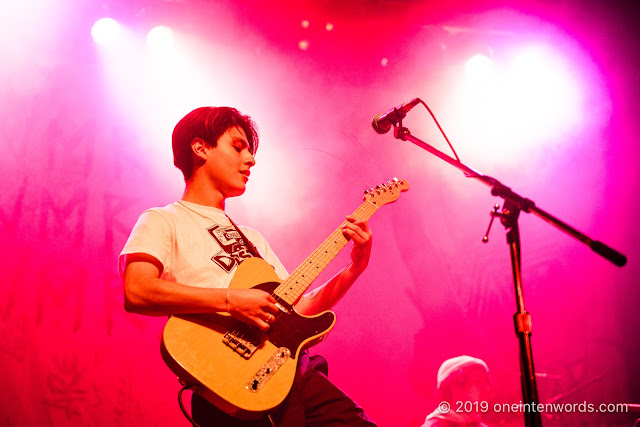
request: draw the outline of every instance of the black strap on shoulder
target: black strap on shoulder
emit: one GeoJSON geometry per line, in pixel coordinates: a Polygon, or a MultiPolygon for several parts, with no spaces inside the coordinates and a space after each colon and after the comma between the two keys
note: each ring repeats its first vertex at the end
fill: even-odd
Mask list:
{"type": "Polygon", "coordinates": [[[227,214],[227,217],[243,239],[250,253],[255,257],[262,258],[254,244],[250,241],[235,223],[227,214]]]}

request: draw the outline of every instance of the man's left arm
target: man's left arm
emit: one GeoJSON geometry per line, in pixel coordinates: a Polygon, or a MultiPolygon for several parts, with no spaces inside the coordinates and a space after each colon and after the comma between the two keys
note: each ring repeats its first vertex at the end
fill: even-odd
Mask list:
{"type": "Polygon", "coordinates": [[[372,233],[369,228],[367,221],[363,219],[358,219],[352,216],[348,216],[346,221],[342,228],[342,231],[345,237],[353,242],[353,247],[351,253],[351,261],[348,265],[325,284],[315,289],[311,292],[301,297],[295,306],[298,312],[309,315],[316,314],[332,308],[345,294],[368,265],[370,257],[372,244],[372,233]]]}

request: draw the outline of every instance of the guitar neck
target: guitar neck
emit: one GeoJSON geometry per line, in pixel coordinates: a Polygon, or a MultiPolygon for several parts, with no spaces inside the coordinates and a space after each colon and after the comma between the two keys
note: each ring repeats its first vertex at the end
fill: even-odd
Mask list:
{"type": "MultiPolygon", "coordinates": [[[[276,296],[292,306],[324,269],[338,254],[346,245],[348,241],[344,236],[342,232],[342,225],[347,221],[345,221],[308,257],[305,260],[282,284],[278,286],[274,292],[276,296]]],[[[370,219],[378,209],[378,207],[366,199],[354,212],[352,215],[358,219],[370,219]]]]}

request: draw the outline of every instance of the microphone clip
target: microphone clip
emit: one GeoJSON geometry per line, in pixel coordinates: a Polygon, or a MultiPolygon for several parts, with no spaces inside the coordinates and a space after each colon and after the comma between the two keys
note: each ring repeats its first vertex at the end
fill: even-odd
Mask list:
{"type": "Polygon", "coordinates": [[[384,134],[388,132],[391,127],[401,126],[401,121],[411,109],[415,107],[418,103],[422,102],[418,97],[412,100],[399,106],[393,108],[384,113],[375,116],[372,121],[372,126],[375,132],[379,134],[384,134]]]}
{"type": "Polygon", "coordinates": [[[405,141],[407,141],[407,135],[411,135],[409,129],[403,126],[402,123],[402,119],[400,119],[397,125],[394,125],[394,138],[399,139],[405,141]]]}

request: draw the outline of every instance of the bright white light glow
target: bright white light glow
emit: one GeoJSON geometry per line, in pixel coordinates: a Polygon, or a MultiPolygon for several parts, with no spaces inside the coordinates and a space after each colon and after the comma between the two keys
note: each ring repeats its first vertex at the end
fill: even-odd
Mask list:
{"type": "Polygon", "coordinates": [[[560,126],[564,123],[574,123],[576,115],[579,90],[567,67],[563,58],[548,49],[541,46],[535,46],[522,51],[514,60],[512,66],[510,84],[512,88],[513,98],[527,100],[520,103],[524,114],[531,115],[537,118],[540,124],[546,126],[560,126]]]}
{"type": "Polygon", "coordinates": [[[91,31],[92,36],[95,42],[101,45],[112,45],[120,39],[121,37],[122,30],[118,22],[111,18],[102,18],[93,24],[91,31]]]}
{"type": "Polygon", "coordinates": [[[530,150],[539,149],[542,145],[559,141],[578,128],[581,123],[583,107],[581,91],[578,79],[573,77],[568,58],[546,46],[528,46],[520,49],[516,55],[498,64],[481,55],[476,55],[465,63],[463,80],[456,97],[454,109],[466,118],[466,123],[461,123],[459,136],[469,140],[469,148],[476,155],[486,157],[493,162],[510,159],[515,155],[525,155],[530,150]]]}
{"type": "Polygon", "coordinates": [[[486,56],[481,54],[478,54],[468,59],[465,65],[465,70],[467,75],[471,78],[477,80],[485,80],[489,79],[492,75],[494,70],[494,65],[493,61],[486,56]]]}
{"type": "Polygon", "coordinates": [[[147,36],[147,43],[149,46],[151,48],[159,51],[172,49],[175,43],[175,38],[173,30],[171,28],[164,26],[157,26],[150,30],[147,36]]]}

